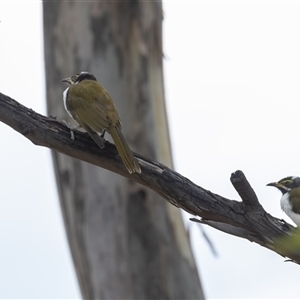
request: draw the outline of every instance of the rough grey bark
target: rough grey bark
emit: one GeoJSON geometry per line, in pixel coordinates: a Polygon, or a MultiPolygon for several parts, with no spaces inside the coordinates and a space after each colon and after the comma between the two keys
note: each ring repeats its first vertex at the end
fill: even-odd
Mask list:
{"type": "MultiPolygon", "coordinates": [[[[53,159],[62,210],[69,242],[83,297],[87,299],[169,299],[199,299],[204,297],[187,235],[185,231],[179,211],[163,201],[153,192],[131,181],[99,168],[54,152],[53,159]]],[[[94,74],[101,83],[110,93],[115,102],[123,124],[123,132],[132,149],[146,156],[160,161],[172,166],[171,154],[164,99],[162,63],[162,11],[161,2],[136,1],[88,2],[51,2],[45,1],[43,5],[44,15],[44,37],[48,110],[49,114],[57,116],[59,120],[65,119],[69,120],[63,108],[62,93],[66,86],[60,83],[60,79],[70,76],[81,71],[88,71],[94,74]]]]}
{"type": "Polygon", "coordinates": [[[284,221],[273,217],[266,212],[260,204],[254,191],[241,171],[237,171],[231,175],[231,182],[243,201],[230,200],[218,195],[199,186],[162,164],[148,158],[135,154],[138,159],[142,169],[142,174],[129,174],[125,168],[113,144],[106,142],[105,148],[100,150],[86,133],[75,132],[76,140],[71,142],[69,129],[63,124],[54,119],[42,116],[18,103],[12,99],[0,93],[0,120],[23,135],[37,145],[44,146],[74,158],[80,159],[131,179],[151,189],[175,206],[180,207],[190,213],[202,218],[190,220],[205,224],[232,235],[247,239],[291,259],[294,262],[300,264],[300,231],[284,221]]]}

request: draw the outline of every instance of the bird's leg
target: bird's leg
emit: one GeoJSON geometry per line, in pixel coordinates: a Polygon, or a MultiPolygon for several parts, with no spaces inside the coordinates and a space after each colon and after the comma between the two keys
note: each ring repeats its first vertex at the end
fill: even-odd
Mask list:
{"type": "Polygon", "coordinates": [[[75,130],[79,129],[81,126],[79,124],[75,126],[72,127],[70,124],[71,123],[69,123],[64,120],[62,120],[62,122],[65,126],[69,128],[71,137],[72,142],[73,141],[75,140],[74,131],[75,130]]]}
{"type": "Polygon", "coordinates": [[[106,130],[103,130],[103,134],[102,132],[101,136],[104,140],[104,135],[105,137],[106,130]]]}

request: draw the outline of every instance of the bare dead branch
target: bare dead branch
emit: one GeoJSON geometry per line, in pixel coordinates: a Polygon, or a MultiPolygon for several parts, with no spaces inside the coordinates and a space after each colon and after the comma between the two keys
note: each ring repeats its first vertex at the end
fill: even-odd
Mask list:
{"type": "Polygon", "coordinates": [[[135,181],[151,189],[163,197],[172,204],[200,218],[191,220],[205,224],[232,235],[247,239],[289,258],[295,262],[300,264],[300,249],[298,252],[288,253],[274,246],[279,237],[290,236],[293,227],[285,222],[269,215],[260,204],[254,191],[241,171],[237,171],[231,175],[231,181],[241,198],[242,202],[227,199],[202,188],[169,168],[155,161],[136,154],[142,169],[142,174],[129,174],[125,168],[114,145],[106,141],[104,149],[100,149],[91,139],[88,134],[77,131],[75,133],[75,141],[71,141],[69,129],[52,117],[45,117],[22,105],[5,95],[0,93],[0,120],[27,138],[36,145],[43,146],[67,155],[106,169],[135,181]]]}
{"type": "Polygon", "coordinates": [[[254,191],[250,185],[242,171],[239,171],[239,170],[234,173],[231,174],[231,179],[230,177],[231,182],[241,198],[248,209],[255,208],[261,208],[261,206],[256,195],[254,191]]]}

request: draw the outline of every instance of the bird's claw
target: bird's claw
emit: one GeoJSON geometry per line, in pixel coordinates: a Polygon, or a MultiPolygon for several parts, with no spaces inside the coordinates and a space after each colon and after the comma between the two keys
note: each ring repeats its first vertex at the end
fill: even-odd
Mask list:
{"type": "Polygon", "coordinates": [[[64,120],[62,120],[62,122],[65,126],[69,128],[70,132],[71,140],[74,141],[75,139],[74,130],[78,129],[79,127],[80,129],[80,125],[78,125],[73,127],[69,124],[71,123],[69,123],[64,120]]]}

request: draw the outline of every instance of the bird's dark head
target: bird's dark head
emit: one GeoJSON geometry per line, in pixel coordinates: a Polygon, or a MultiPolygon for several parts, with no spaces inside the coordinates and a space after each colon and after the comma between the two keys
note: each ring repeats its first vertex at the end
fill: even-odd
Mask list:
{"type": "Polygon", "coordinates": [[[75,84],[79,83],[84,80],[90,80],[97,81],[96,77],[92,74],[88,72],[82,72],[77,74],[76,74],[68,78],[62,79],[61,82],[66,82],[70,84],[75,84]]]}
{"type": "Polygon", "coordinates": [[[295,188],[300,187],[300,177],[293,176],[289,176],[282,179],[277,182],[273,182],[266,185],[269,186],[273,186],[277,188],[284,194],[291,191],[291,190],[295,188]]]}

